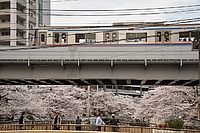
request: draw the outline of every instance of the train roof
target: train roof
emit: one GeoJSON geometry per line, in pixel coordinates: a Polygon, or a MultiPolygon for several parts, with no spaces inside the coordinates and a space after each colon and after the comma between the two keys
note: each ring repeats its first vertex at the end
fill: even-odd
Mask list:
{"type": "Polygon", "coordinates": [[[82,29],[83,30],[102,30],[117,30],[115,29],[122,30],[155,30],[171,30],[188,29],[193,29],[191,30],[198,29],[198,30],[200,29],[200,25],[199,23],[193,24],[172,24],[154,23],[149,23],[151,24],[145,23],[128,23],[130,24],[122,25],[118,24],[114,24],[111,26],[42,26],[37,28],[37,29],[42,30],[66,30],[66,29],[70,31],[77,31],[82,29]]]}

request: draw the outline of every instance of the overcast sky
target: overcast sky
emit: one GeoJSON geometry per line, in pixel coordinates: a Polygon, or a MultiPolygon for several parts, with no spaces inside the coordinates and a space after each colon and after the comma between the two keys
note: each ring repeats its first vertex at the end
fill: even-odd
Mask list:
{"type": "MultiPolygon", "coordinates": [[[[138,21],[142,22],[151,21],[161,21],[181,19],[194,18],[199,17],[200,11],[200,6],[192,6],[194,7],[186,8],[179,8],[175,9],[173,8],[162,10],[155,9],[151,10],[125,11],[119,11],[111,12],[106,11],[102,12],[96,11],[85,12],[81,11],[61,11],[55,11],[50,12],[53,14],[51,18],[51,24],[54,25],[106,25],[110,24],[114,22],[125,22],[138,21]],[[97,16],[100,15],[106,15],[104,14],[109,15],[117,14],[121,14],[123,15],[111,16],[97,16]],[[160,13],[162,14],[156,14],[152,15],[151,13],[160,13]],[[171,12],[174,11],[177,13],[168,13],[171,12]],[[75,15],[73,16],[65,16],[67,15],[75,15]],[[63,16],[54,15],[58,14],[63,16]],[[83,16],[79,16],[81,15],[87,15],[83,16]],[[92,16],[87,16],[88,15],[90,15],[92,16]],[[178,11],[179,13],[176,12],[178,11]]],[[[52,0],[51,7],[52,10],[56,9],[57,10],[87,10],[91,9],[95,10],[108,9],[116,10],[123,9],[138,9],[151,8],[168,7],[172,7],[192,5],[200,5],[200,1],[198,0],[52,0]]]]}

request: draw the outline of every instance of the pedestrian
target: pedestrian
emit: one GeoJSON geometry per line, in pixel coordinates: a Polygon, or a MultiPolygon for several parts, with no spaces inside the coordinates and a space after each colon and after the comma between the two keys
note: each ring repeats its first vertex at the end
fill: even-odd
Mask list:
{"type": "Polygon", "coordinates": [[[96,118],[93,114],[89,119],[89,123],[91,126],[91,130],[94,131],[96,130],[96,118]]]}
{"type": "Polygon", "coordinates": [[[78,115],[75,123],[76,123],[76,130],[79,130],[80,132],[81,128],[81,123],[82,121],[78,115]]]}
{"type": "Polygon", "coordinates": [[[96,119],[96,121],[97,131],[101,131],[101,126],[104,125],[105,125],[105,124],[101,117],[102,117],[102,116],[101,112],[96,119]]]}
{"type": "Polygon", "coordinates": [[[54,124],[53,129],[54,130],[60,130],[60,125],[62,121],[62,119],[59,113],[60,112],[55,112],[55,116],[53,122],[53,126],[54,124]]]}
{"type": "MultiPolygon", "coordinates": [[[[24,124],[24,118],[25,112],[22,112],[22,113],[19,119],[19,124],[24,124]]],[[[24,129],[23,128],[23,125],[20,125],[20,130],[24,129]]]]}
{"type": "Polygon", "coordinates": [[[117,126],[117,119],[116,119],[114,114],[111,115],[112,117],[110,121],[110,125],[112,126],[112,130],[113,132],[117,132],[118,127],[117,126]]]}

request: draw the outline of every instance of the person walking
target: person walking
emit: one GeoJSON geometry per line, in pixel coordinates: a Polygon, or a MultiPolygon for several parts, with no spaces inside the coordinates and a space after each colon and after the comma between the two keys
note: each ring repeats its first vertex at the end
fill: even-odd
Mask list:
{"type": "Polygon", "coordinates": [[[60,125],[62,121],[62,119],[58,111],[57,113],[56,111],[55,116],[53,122],[54,128],[53,126],[53,130],[60,130],[60,125]]]}
{"type": "Polygon", "coordinates": [[[89,119],[89,123],[91,126],[91,130],[94,131],[96,130],[96,118],[93,114],[89,119]]]}
{"type": "Polygon", "coordinates": [[[112,126],[112,130],[113,132],[117,132],[118,127],[117,126],[117,119],[116,119],[114,114],[112,114],[112,117],[110,121],[110,125],[112,126]]]}
{"type": "Polygon", "coordinates": [[[78,115],[75,123],[76,123],[76,130],[79,130],[80,132],[81,128],[81,123],[82,121],[78,115]]]}
{"type": "MultiPolygon", "coordinates": [[[[24,118],[25,112],[22,112],[22,113],[19,119],[19,124],[24,124],[24,118]]],[[[23,125],[20,125],[20,130],[24,129],[23,128],[23,125]]]]}
{"type": "Polygon", "coordinates": [[[105,125],[105,124],[101,117],[102,117],[102,113],[101,115],[100,113],[96,119],[96,121],[97,131],[101,131],[101,126],[104,125],[105,125]]]}

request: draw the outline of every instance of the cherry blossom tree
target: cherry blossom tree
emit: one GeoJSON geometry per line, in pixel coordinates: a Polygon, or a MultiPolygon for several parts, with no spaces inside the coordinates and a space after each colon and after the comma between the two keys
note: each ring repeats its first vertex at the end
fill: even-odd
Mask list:
{"type": "Polygon", "coordinates": [[[166,86],[156,87],[152,90],[145,94],[142,98],[129,96],[125,95],[116,95],[113,93],[101,91],[88,93],[87,90],[80,88],[76,86],[43,86],[8,86],[0,86],[0,95],[7,99],[2,102],[0,101],[1,104],[0,115],[12,116],[14,115],[17,120],[22,111],[26,111],[28,115],[26,116],[32,116],[25,119],[42,120],[52,120],[55,111],[60,112],[63,119],[66,120],[75,120],[76,116],[86,117],[87,115],[95,113],[101,113],[105,116],[110,117],[111,114],[115,114],[117,118],[127,122],[131,122],[135,119],[138,119],[148,121],[151,123],[164,123],[165,120],[172,118],[180,118],[180,117],[184,120],[186,125],[192,125],[192,118],[197,114],[194,108],[195,98],[195,92],[192,87],[174,86],[166,86]]]}

